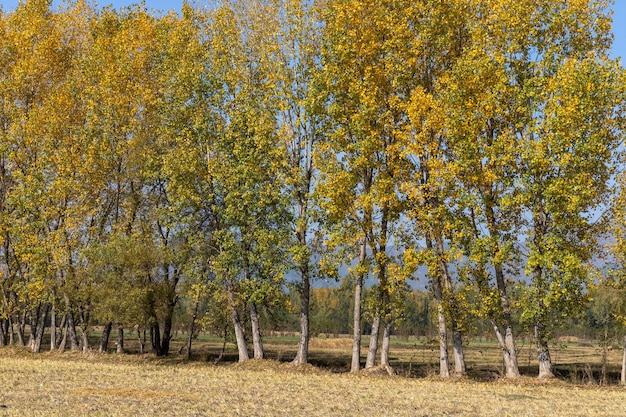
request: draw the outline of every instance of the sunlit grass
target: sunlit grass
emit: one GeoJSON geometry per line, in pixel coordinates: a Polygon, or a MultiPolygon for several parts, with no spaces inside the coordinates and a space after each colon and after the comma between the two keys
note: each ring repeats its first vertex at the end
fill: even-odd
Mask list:
{"type": "Polygon", "coordinates": [[[458,381],[442,381],[435,377],[415,378],[343,374],[333,373],[309,366],[296,368],[274,360],[254,361],[244,364],[224,364],[216,366],[203,361],[186,362],[176,357],[164,361],[149,355],[127,355],[64,353],[34,355],[23,349],[3,348],[0,354],[0,416],[83,416],[165,415],[170,416],[240,415],[255,416],[355,416],[365,415],[396,416],[626,416],[626,391],[619,386],[605,387],[572,384],[558,379],[545,383],[530,377],[523,377],[515,381],[480,382],[470,379],[458,381]]]}

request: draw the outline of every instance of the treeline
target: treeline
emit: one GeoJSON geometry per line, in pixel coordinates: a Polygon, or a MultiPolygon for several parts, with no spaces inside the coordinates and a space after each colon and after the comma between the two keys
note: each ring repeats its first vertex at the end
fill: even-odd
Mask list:
{"type": "Polygon", "coordinates": [[[352,372],[361,369],[361,333],[372,332],[365,367],[388,366],[390,339],[410,311],[409,279],[427,281],[440,345],[440,376],[464,375],[463,336],[476,316],[488,323],[501,347],[507,377],[519,376],[515,335],[524,329],[534,332],[541,378],[552,376],[549,341],[565,318],[584,314],[589,297],[598,285],[607,296],[605,320],[613,326],[622,321],[625,206],[621,177],[626,75],[619,61],[608,57],[612,38],[608,1],[458,0],[433,1],[373,0],[234,0],[158,15],[139,5],[117,11],[77,0],[55,10],[47,0],[27,0],[0,16],[0,284],[2,291],[0,342],[26,344],[39,352],[45,331],[51,335],[50,349],[89,349],[89,333],[96,322],[104,326],[101,348],[105,350],[112,327],[117,326],[119,352],[124,350],[123,330],[137,326],[147,332],[152,352],[167,356],[176,314],[185,305],[189,355],[197,326],[219,325],[234,332],[240,360],[263,357],[262,316],[284,310],[287,303],[298,306],[300,342],[294,364],[306,363],[312,322],[310,309],[322,290],[311,293],[311,279],[340,279],[350,283],[352,298],[336,308],[352,321],[339,324],[353,332],[352,372]],[[297,304],[285,296],[286,275],[296,274],[297,304]]]}
{"type": "MultiPolygon", "coordinates": [[[[593,289],[591,299],[578,315],[561,318],[553,335],[557,342],[574,341],[581,343],[597,343],[610,347],[620,343],[625,328],[615,320],[616,305],[606,299],[617,299],[620,295],[612,288],[601,287],[593,289]]],[[[312,337],[343,337],[352,333],[354,281],[346,277],[338,285],[326,286],[311,289],[310,310],[310,329],[312,337]]],[[[394,335],[401,339],[416,338],[432,342],[437,341],[437,307],[430,291],[426,289],[410,289],[403,296],[400,315],[394,324],[394,335]]],[[[299,296],[295,288],[288,288],[285,294],[286,302],[271,309],[263,309],[261,316],[261,323],[266,332],[274,334],[298,334],[299,328],[298,312],[300,308],[299,296]]],[[[215,320],[216,316],[208,304],[204,304],[197,312],[200,325],[197,330],[210,335],[225,337],[230,341],[233,333],[225,316],[221,322],[215,320]]],[[[479,315],[468,317],[464,327],[469,340],[482,339],[497,341],[489,318],[479,315]]],[[[177,333],[186,335],[188,322],[193,312],[187,304],[183,303],[177,313],[177,333]]],[[[532,337],[532,332],[520,324],[520,314],[515,314],[512,318],[513,325],[526,344],[532,337]]],[[[371,332],[371,323],[366,320],[362,333],[368,336],[371,332]]],[[[514,291],[512,295],[514,303],[519,302],[516,295],[521,295],[522,291],[514,291]]],[[[370,297],[374,293],[367,292],[365,298],[370,297]]]]}

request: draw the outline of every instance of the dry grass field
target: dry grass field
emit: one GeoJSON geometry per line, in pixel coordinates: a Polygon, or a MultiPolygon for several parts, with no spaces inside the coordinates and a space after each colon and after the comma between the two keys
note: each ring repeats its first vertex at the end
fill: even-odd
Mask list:
{"type": "MultiPolygon", "coordinates": [[[[345,339],[314,339],[312,346],[312,362],[319,361],[322,354],[327,356],[326,367],[305,366],[296,368],[274,359],[238,364],[226,361],[217,365],[203,360],[187,362],[177,355],[162,360],[150,355],[129,355],[65,353],[46,353],[35,355],[23,349],[13,348],[0,348],[0,416],[220,416],[224,415],[263,416],[501,416],[626,416],[626,389],[616,386],[601,387],[596,384],[573,383],[566,378],[544,382],[527,375],[515,381],[499,379],[488,381],[472,375],[460,381],[443,381],[431,375],[408,379],[409,367],[405,362],[413,351],[413,369],[431,368],[422,361],[428,356],[429,349],[416,349],[416,341],[395,342],[397,376],[382,376],[362,373],[358,375],[337,372],[345,354],[345,339]]],[[[491,355],[492,346],[475,344],[468,347],[469,368],[489,370],[483,358],[491,355]]],[[[584,347],[564,347],[561,358],[573,358],[569,366],[582,357],[581,368],[596,348],[584,347]]],[[[290,356],[292,341],[285,339],[267,340],[269,356],[290,356]]],[[[202,349],[213,349],[211,343],[205,341],[202,349]]]]}
{"type": "MultiPolygon", "coordinates": [[[[556,343],[551,344],[551,352],[556,375],[559,379],[576,384],[601,384],[601,376],[603,347],[598,343],[580,342],[556,343]]],[[[430,377],[438,374],[439,358],[439,347],[437,341],[421,338],[393,338],[390,356],[391,363],[398,375],[408,377],[430,377]]],[[[465,342],[465,352],[469,379],[483,382],[499,380],[504,372],[500,348],[494,340],[470,340],[465,342]]],[[[337,373],[349,372],[352,340],[348,335],[335,337],[331,336],[313,338],[310,343],[310,363],[321,369],[337,373]]],[[[284,336],[267,338],[264,343],[267,358],[283,362],[291,360],[295,355],[298,338],[284,336]]],[[[537,375],[538,369],[535,346],[531,341],[520,338],[518,342],[520,370],[524,376],[533,377],[537,375]]],[[[622,351],[620,346],[608,346],[606,384],[614,385],[618,383],[621,366],[622,351]]],[[[217,338],[201,338],[194,343],[194,350],[196,359],[213,359],[218,356],[222,342],[217,338]]],[[[237,361],[236,348],[234,344],[228,344],[226,361],[237,361]]],[[[172,350],[177,352],[185,341],[182,335],[180,339],[173,339],[172,350]]],[[[369,341],[366,335],[362,345],[362,361],[365,360],[369,341]]]]}

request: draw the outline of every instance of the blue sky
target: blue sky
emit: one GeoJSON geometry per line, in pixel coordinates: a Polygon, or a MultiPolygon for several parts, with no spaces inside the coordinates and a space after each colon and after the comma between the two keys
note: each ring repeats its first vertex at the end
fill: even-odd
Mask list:
{"type": "Polygon", "coordinates": [[[616,0],[616,5],[613,6],[614,15],[613,18],[613,32],[615,36],[613,47],[613,52],[614,56],[622,57],[622,62],[624,62],[624,56],[626,56],[626,2],[623,0],[616,0]]]}
{"type": "MultiPolygon", "coordinates": [[[[618,57],[622,57],[626,56],[626,1],[622,0],[616,0],[613,7],[614,13],[613,31],[615,36],[613,47],[613,56],[618,57]]],[[[180,10],[183,0],[145,0],[146,7],[157,10],[166,11],[173,9],[180,10]]],[[[100,6],[111,4],[116,7],[126,6],[139,2],[130,0],[117,0],[115,1],[97,1],[100,6]]],[[[0,4],[4,10],[13,10],[17,5],[19,0],[0,0],[0,4]]],[[[62,2],[55,0],[53,3],[58,4],[62,2]]],[[[198,0],[197,3],[202,4],[203,0],[198,0]]],[[[192,0],[192,4],[197,2],[192,0]]]]}

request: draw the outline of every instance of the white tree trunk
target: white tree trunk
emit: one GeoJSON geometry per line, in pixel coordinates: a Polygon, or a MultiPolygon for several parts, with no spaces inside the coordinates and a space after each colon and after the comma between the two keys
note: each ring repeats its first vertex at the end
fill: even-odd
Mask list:
{"type": "MultiPolygon", "coordinates": [[[[359,274],[356,281],[354,296],[353,336],[351,372],[358,372],[360,368],[361,332],[361,301],[364,278],[364,274],[359,274]]],[[[366,258],[366,238],[364,238],[360,245],[359,264],[362,265],[366,258]]]]}
{"type": "Polygon", "coordinates": [[[621,380],[621,385],[626,386],[626,335],[624,335],[623,340],[623,353],[622,360],[621,377],[620,382],[621,380]]]}
{"type": "Polygon", "coordinates": [[[455,364],[455,377],[460,378],[466,374],[466,370],[464,356],[462,338],[462,333],[457,330],[452,330],[453,342],[453,348],[455,364]]]}
{"type": "Polygon", "coordinates": [[[118,332],[118,336],[116,348],[116,353],[120,354],[124,353],[124,329],[122,325],[118,324],[117,328],[118,332]]]}
{"type": "Polygon", "coordinates": [[[543,329],[543,324],[538,322],[535,326],[535,335],[537,342],[537,348],[539,367],[539,373],[538,377],[541,379],[546,379],[554,377],[549,349],[547,340],[545,339],[545,335],[543,329]]]}
{"type": "Polygon", "coordinates": [[[301,283],[302,285],[300,297],[301,306],[300,311],[300,336],[296,355],[292,363],[294,365],[305,365],[308,361],[308,349],[310,337],[310,279],[308,265],[306,265],[301,268],[301,283]]]}
{"type": "Polygon", "coordinates": [[[253,342],[254,359],[263,359],[264,353],[261,335],[260,328],[259,319],[255,302],[250,302],[249,305],[251,321],[253,342]]]}
{"type": "Polygon", "coordinates": [[[437,316],[438,320],[438,330],[440,350],[440,377],[445,378],[450,378],[449,363],[447,343],[447,331],[444,312],[443,307],[439,302],[437,308],[438,312],[437,316]]]}
{"type": "Polygon", "coordinates": [[[377,310],[372,323],[372,327],[368,352],[365,367],[367,369],[375,366],[376,362],[376,358],[378,349],[378,338],[380,326],[380,312],[377,310]]]}
{"type": "Polygon", "coordinates": [[[56,326],[56,310],[54,304],[51,309],[50,316],[50,321],[51,325],[50,330],[50,350],[51,352],[56,350],[57,341],[56,340],[57,333],[56,326]]]}
{"type": "Polygon", "coordinates": [[[381,351],[381,359],[380,366],[389,366],[389,357],[390,343],[391,327],[391,323],[385,322],[383,334],[382,346],[381,351]]]}
{"type": "Polygon", "coordinates": [[[229,307],[231,311],[231,318],[233,325],[238,349],[239,357],[239,362],[243,362],[249,360],[249,356],[246,343],[244,330],[239,317],[234,298],[234,291],[231,285],[228,285],[227,292],[228,297],[229,307]]]}

